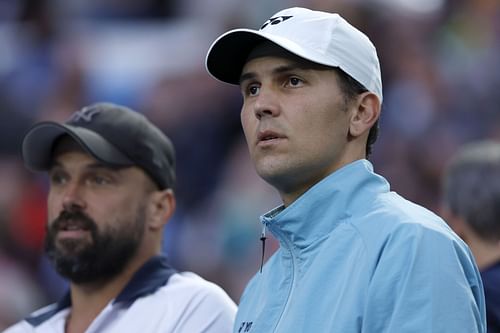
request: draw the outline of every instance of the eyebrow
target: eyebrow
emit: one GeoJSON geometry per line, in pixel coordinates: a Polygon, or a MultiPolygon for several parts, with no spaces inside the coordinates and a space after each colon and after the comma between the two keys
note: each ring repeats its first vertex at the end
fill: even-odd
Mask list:
{"type": "MultiPolygon", "coordinates": [[[[273,74],[280,74],[295,70],[329,70],[334,69],[325,65],[313,63],[309,61],[293,61],[289,64],[281,65],[275,68],[270,72],[273,74]]],[[[239,81],[240,86],[244,81],[254,79],[258,75],[254,72],[245,72],[240,76],[239,81]]]]}

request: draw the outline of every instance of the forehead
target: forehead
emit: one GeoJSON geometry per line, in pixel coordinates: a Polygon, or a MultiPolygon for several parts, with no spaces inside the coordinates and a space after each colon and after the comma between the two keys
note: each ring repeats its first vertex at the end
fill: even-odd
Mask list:
{"type": "Polygon", "coordinates": [[[91,157],[89,153],[85,151],[81,145],[69,135],[63,135],[57,139],[54,143],[52,147],[51,154],[51,159],[52,163],[62,155],[68,153],[73,152],[77,152],[88,155],[91,157]]]}
{"type": "Polygon", "coordinates": [[[251,59],[243,67],[240,77],[240,85],[246,81],[255,79],[259,77],[270,76],[279,76],[283,74],[288,74],[300,71],[305,72],[309,72],[315,76],[319,75],[323,77],[320,73],[327,73],[327,77],[332,78],[337,82],[338,80],[338,75],[334,68],[314,63],[293,55],[289,57],[272,55],[268,56],[264,56],[251,59]]]}
{"type": "Polygon", "coordinates": [[[102,168],[117,169],[119,168],[110,166],[98,160],[81,146],[78,142],[69,135],[63,135],[54,142],[51,153],[51,168],[57,165],[61,166],[68,163],[81,166],[82,167],[92,166],[93,168],[97,167],[102,168]]]}
{"type": "Polygon", "coordinates": [[[66,169],[66,168],[83,171],[84,170],[108,170],[122,175],[127,182],[134,183],[138,181],[145,184],[150,189],[156,189],[157,185],[145,171],[136,166],[118,166],[106,164],[98,160],[85,150],[78,142],[68,135],[65,135],[55,141],[52,150],[51,164],[49,171],[56,166],[66,169]]]}
{"type": "Polygon", "coordinates": [[[252,72],[263,69],[263,66],[285,66],[289,69],[316,70],[326,71],[335,69],[329,66],[319,64],[308,60],[298,56],[271,42],[267,41],[259,44],[250,52],[245,62],[241,72],[240,80],[245,79],[248,71],[252,72]]]}

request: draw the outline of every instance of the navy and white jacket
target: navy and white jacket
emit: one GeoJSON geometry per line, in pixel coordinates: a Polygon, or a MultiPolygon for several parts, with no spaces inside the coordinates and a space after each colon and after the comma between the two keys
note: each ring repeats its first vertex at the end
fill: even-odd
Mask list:
{"type": "MultiPolygon", "coordinates": [[[[169,266],[165,257],[158,256],[151,259],[137,272],[119,295],[106,306],[94,320],[85,333],[141,333],[218,333],[231,332],[236,310],[236,305],[222,289],[216,285],[203,279],[194,273],[188,272],[179,273],[169,266]]],[[[40,309],[24,320],[7,329],[4,333],[64,333],[66,320],[71,308],[71,299],[69,294],[59,302],[40,309]]]]}

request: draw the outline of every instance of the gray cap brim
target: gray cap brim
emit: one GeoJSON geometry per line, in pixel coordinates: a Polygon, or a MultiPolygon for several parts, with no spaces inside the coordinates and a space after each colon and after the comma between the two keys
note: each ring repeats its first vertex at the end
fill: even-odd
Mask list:
{"type": "Polygon", "coordinates": [[[36,125],[28,131],[23,140],[22,147],[22,153],[24,162],[27,168],[33,171],[41,171],[48,170],[52,164],[52,156],[54,145],[57,139],[66,134],[73,138],[82,148],[98,160],[108,165],[127,166],[135,164],[131,160],[98,134],[85,128],[68,125],[59,124],[54,122],[43,122],[36,125]]]}

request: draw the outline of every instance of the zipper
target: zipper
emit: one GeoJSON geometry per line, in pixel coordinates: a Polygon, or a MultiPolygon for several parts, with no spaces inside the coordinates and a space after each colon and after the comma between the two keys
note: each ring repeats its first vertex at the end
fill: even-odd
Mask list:
{"type": "Polygon", "coordinates": [[[262,275],[262,271],[265,254],[265,250],[266,232],[266,226],[263,222],[263,228],[261,234],[260,240],[262,241],[262,252],[260,268],[260,272],[262,275]]]}
{"type": "Polygon", "coordinates": [[[290,255],[291,259],[291,281],[289,290],[285,301],[285,305],[277,321],[273,332],[277,332],[283,317],[284,313],[286,313],[288,309],[291,297],[295,288],[296,278],[296,269],[297,265],[296,260],[297,260],[293,252],[293,244],[289,239],[285,237],[281,230],[277,229],[278,228],[273,228],[273,226],[266,223],[274,235],[278,236],[284,243],[283,249],[287,251],[290,255]]]}

